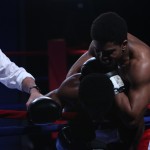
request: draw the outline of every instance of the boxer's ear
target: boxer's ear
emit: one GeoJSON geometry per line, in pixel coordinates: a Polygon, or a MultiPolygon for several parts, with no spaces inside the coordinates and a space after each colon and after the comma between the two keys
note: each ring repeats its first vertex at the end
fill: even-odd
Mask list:
{"type": "Polygon", "coordinates": [[[126,40],[124,40],[121,46],[122,52],[123,54],[127,48],[127,44],[129,42],[126,40]]]}

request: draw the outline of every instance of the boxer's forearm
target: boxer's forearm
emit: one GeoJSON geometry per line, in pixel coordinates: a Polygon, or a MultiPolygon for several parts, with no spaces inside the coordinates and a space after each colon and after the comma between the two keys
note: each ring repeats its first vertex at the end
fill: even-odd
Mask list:
{"type": "Polygon", "coordinates": [[[55,90],[48,92],[50,93],[48,93],[43,96],[51,97],[52,98],[56,96],[58,94],[56,94],[58,89],[53,89],[55,90]]]}
{"type": "Polygon", "coordinates": [[[58,89],[56,89],[44,95],[45,96],[52,98],[52,100],[54,100],[56,102],[62,107],[62,104],[60,98],[58,98],[58,94],[57,93],[58,89]]]}
{"type": "Polygon", "coordinates": [[[136,95],[135,97],[136,90],[131,89],[130,95],[128,92],[128,97],[124,92],[126,88],[124,83],[123,82],[123,81],[116,71],[112,71],[105,74],[109,77],[113,85],[115,97],[116,104],[118,107],[120,111],[120,113],[126,124],[135,126],[138,122],[142,115],[141,115],[143,111],[142,109],[143,107],[138,108],[140,101],[140,99],[137,99],[136,95]]]}
{"type": "Polygon", "coordinates": [[[79,72],[81,68],[81,67],[85,61],[92,57],[91,53],[90,55],[89,52],[88,51],[82,55],[73,65],[68,72],[66,77],[68,77],[74,74],[79,72]]]}
{"type": "Polygon", "coordinates": [[[122,116],[123,120],[127,125],[136,126],[138,124],[138,120],[140,120],[137,118],[141,118],[140,108],[136,108],[135,106],[136,105],[132,103],[131,105],[131,100],[128,98],[124,92],[122,92],[116,95],[115,96],[115,100],[116,104],[118,107],[120,111],[120,113],[122,116]]]}

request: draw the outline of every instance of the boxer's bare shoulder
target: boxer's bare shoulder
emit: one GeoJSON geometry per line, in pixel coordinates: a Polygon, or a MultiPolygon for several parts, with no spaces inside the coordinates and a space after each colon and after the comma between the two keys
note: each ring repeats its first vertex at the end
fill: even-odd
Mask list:
{"type": "Polygon", "coordinates": [[[143,50],[145,50],[148,51],[146,50],[150,51],[150,49],[149,45],[148,45],[138,38],[133,35],[129,33],[127,34],[128,42],[128,46],[130,50],[140,50],[141,52],[141,48],[143,50]]]}
{"type": "Polygon", "coordinates": [[[65,79],[62,83],[57,91],[57,93],[58,97],[62,100],[68,101],[69,99],[69,101],[74,100],[76,101],[78,98],[78,90],[80,82],[80,78],[81,74],[80,73],[76,73],[78,74],[75,74],[65,79]]]}

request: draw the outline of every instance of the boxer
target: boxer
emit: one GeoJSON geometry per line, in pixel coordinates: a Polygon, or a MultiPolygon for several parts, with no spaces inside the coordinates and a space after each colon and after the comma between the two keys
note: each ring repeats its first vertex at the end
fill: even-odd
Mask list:
{"type": "MultiPolygon", "coordinates": [[[[85,62],[81,68],[81,78],[79,79],[84,79],[88,74],[92,74],[96,72],[100,72],[104,74],[109,78],[113,85],[114,93],[114,95],[119,94],[117,93],[122,92],[124,91],[126,93],[128,89],[128,83],[127,83],[120,78],[117,74],[117,72],[114,73],[113,67],[111,66],[105,66],[105,64],[101,64],[101,63],[98,59],[94,58],[91,58],[85,62]]],[[[114,119],[117,124],[115,125],[118,129],[119,131],[120,137],[123,142],[121,147],[123,147],[120,149],[129,149],[131,146],[132,148],[130,149],[135,149],[132,147],[137,147],[139,140],[139,136],[138,138],[139,133],[141,136],[141,130],[143,129],[143,125],[139,124],[136,128],[128,128],[124,123],[118,114],[120,114],[119,110],[118,109],[115,104],[113,111],[117,111],[117,119],[114,114],[113,116],[112,116],[113,112],[110,113],[112,113],[110,116],[114,119]],[[129,138],[126,138],[127,137],[129,138]]],[[[99,87],[98,90],[100,90],[100,84],[102,84],[102,81],[98,82],[98,77],[96,80],[95,78],[95,83],[92,82],[94,82],[94,78],[91,82],[91,84],[90,84],[90,81],[86,81],[85,84],[86,82],[85,88],[83,85],[82,89],[87,89],[85,92],[84,97],[82,96],[81,100],[83,100],[88,101],[88,100],[90,97],[90,90],[91,92],[93,88],[95,90],[94,85],[97,85],[97,88],[99,83],[99,87]],[[90,85],[94,83],[93,87],[87,85],[90,85]]],[[[107,83],[106,86],[106,90],[105,92],[107,93],[107,83]]],[[[88,105],[91,106],[93,105],[88,105]]],[[[102,87],[104,87],[103,85],[102,87]]],[[[81,82],[82,84],[82,81],[81,82]]],[[[96,109],[96,106],[95,107],[96,109]]]]}
{"type": "MultiPolygon", "coordinates": [[[[97,124],[101,124],[101,122],[106,115],[109,119],[113,121],[113,125],[107,124],[107,126],[115,126],[115,128],[118,128],[119,133],[121,137],[122,143],[115,144],[115,146],[118,146],[126,150],[132,145],[134,140],[137,141],[139,140],[136,138],[137,132],[137,128],[133,129],[128,129],[122,122],[122,118],[119,117],[120,113],[114,102],[116,101],[112,99],[115,97],[114,87],[113,82],[108,78],[107,73],[112,71],[112,68],[108,68],[104,70],[100,73],[101,69],[100,71],[99,61],[96,60],[98,59],[92,58],[87,61],[83,66],[81,72],[73,75],[63,81],[59,88],[47,94],[50,97],[58,103],[64,108],[67,107],[67,110],[70,109],[70,111],[80,111],[81,113],[81,108],[86,112],[86,121],[82,118],[85,118],[83,117],[76,119],[76,121],[71,122],[72,127],[68,127],[64,129],[60,133],[61,140],[68,149],[71,147],[74,147],[71,143],[69,139],[64,140],[64,137],[70,137],[70,133],[72,135],[77,134],[75,137],[83,138],[81,130],[87,127],[91,126],[90,121],[88,117],[92,119],[92,123],[94,123],[94,127],[97,127],[97,124]],[[79,130],[81,126],[80,122],[82,122],[84,127],[79,130]],[[112,108],[111,113],[109,112],[110,108],[112,108]],[[83,121],[84,122],[80,121],[83,119],[83,121]],[[65,133],[65,136],[62,135],[65,133]],[[86,125],[88,124],[89,126],[86,125]]],[[[84,137],[89,137],[89,139],[84,140],[88,142],[93,139],[91,135],[94,134],[90,131],[88,131],[90,135],[85,134],[86,136],[84,137]]],[[[80,147],[86,146],[82,142],[82,144],[80,142],[80,147]]],[[[73,145],[79,145],[77,143],[73,141],[73,145]]],[[[109,148],[115,147],[110,144],[109,144],[109,148]]],[[[103,123],[103,127],[105,127],[106,123],[105,126],[103,123]]],[[[62,144],[58,144],[59,146],[62,144]]]]}
{"type": "MultiPolygon", "coordinates": [[[[67,77],[70,75],[75,73],[79,71],[83,62],[84,62],[91,57],[94,57],[100,60],[103,64],[110,65],[114,66],[114,70],[118,72],[118,74],[122,79],[128,83],[128,89],[126,89],[127,93],[123,91],[115,95],[115,101],[117,106],[120,111],[120,116],[125,125],[129,128],[133,128],[143,124],[143,119],[146,109],[147,111],[147,106],[150,102],[150,93],[149,95],[150,87],[150,47],[140,40],[132,35],[128,33],[127,25],[125,21],[122,17],[117,14],[113,12],[108,12],[99,15],[93,22],[91,26],[91,35],[92,41],[87,52],[81,56],[75,64],[71,68],[68,73],[67,77]]],[[[139,139],[141,136],[139,134],[139,139]]]]}
{"type": "MultiPolygon", "coordinates": [[[[93,58],[87,61],[83,66],[81,72],[73,75],[63,81],[59,88],[45,95],[51,100],[54,101],[54,105],[56,103],[65,111],[76,111],[79,115],[75,118],[69,122],[68,126],[64,128],[60,132],[59,137],[57,143],[57,149],[60,146],[70,149],[77,148],[75,145],[82,149],[85,148],[85,149],[89,148],[89,144],[92,148],[93,145],[91,143],[95,137],[95,131],[99,125],[106,129],[106,126],[112,128],[112,126],[118,129],[118,130],[122,143],[118,142],[119,143],[113,145],[109,143],[108,145],[104,142],[99,144],[104,147],[109,147],[109,149],[114,149],[114,147],[119,146],[119,148],[127,150],[131,146],[133,141],[139,141],[136,137],[137,129],[130,129],[126,128],[126,126],[122,124],[122,118],[119,117],[119,111],[114,102],[115,94],[113,82],[107,74],[113,70],[110,66],[101,72],[100,63],[97,59],[93,58]],[[106,118],[112,122],[109,124],[105,124],[105,120],[106,118]],[[71,141],[70,139],[71,136],[71,141]]],[[[119,137],[116,138],[119,140],[119,137]]]]}
{"type": "MultiPolygon", "coordinates": [[[[69,82],[63,82],[63,86],[60,87],[62,91],[64,86],[68,87],[69,84],[69,89],[71,89],[71,85],[73,85],[74,78],[72,81],[72,77],[78,76],[78,81],[74,82],[76,87],[74,90],[75,92],[75,89],[77,93],[78,103],[75,107],[77,106],[78,114],[74,119],[69,122],[68,127],[63,128],[59,135],[57,142],[57,149],[65,149],[69,150],[82,149],[87,149],[92,148],[90,144],[90,143],[95,137],[95,128],[96,130],[98,124],[100,124],[105,117],[107,113],[108,113],[112,106],[114,101],[113,100],[114,94],[112,82],[110,81],[108,77],[102,74],[90,74],[85,77],[81,79],[81,74],[77,74],[69,78],[69,82]],[[89,81],[86,86],[84,81],[89,81]],[[90,86],[90,91],[88,91],[88,86],[90,86]],[[85,95],[87,95],[88,98],[85,98],[85,95]],[[79,83],[80,79],[82,81],[79,83]],[[100,84],[95,84],[97,83],[102,83],[100,84]],[[91,81],[95,81],[96,82],[91,82],[91,81]]],[[[70,92],[67,93],[69,94],[65,93],[65,99],[67,99],[67,95],[70,95],[70,92]]],[[[74,96],[73,99],[68,98],[68,100],[70,104],[72,99],[74,102],[74,96]]],[[[64,90],[63,92],[58,90],[58,91],[64,93],[64,90]]],[[[60,99],[61,101],[61,97],[59,97],[60,99]]],[[[103,141],[103,145],[105,145],[104,143],[103,141]]]]}

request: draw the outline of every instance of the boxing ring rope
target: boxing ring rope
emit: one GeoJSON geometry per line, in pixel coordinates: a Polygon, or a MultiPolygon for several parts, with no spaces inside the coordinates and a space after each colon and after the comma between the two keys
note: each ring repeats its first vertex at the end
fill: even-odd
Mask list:
{"type": "Polygon", "coordinates": [[[64,39],[55,39],[57,40],[52,40],[48,41],[48,50],[46,51],[9,51],[5,52],[6,55],[10,57],[11,56],[19,56],[17,57],[24,56],[45,56],[48,61],[48,73],[49,85],[49,89],[50,91],[55,89],[59,87],[59,86],[66,77],[67,71],[68,73],[67,64],[67,57],[72,56],[80,56],[88,50],[80,49],[72,49],[66,46],[66,43],[64,39]]]}
{"type": "Polygon", "coordinates": [[[19,51],[21,52],[17,51],[8,51],[4,53],[8,56],[47,56],[48,53],[45,51],[31,51],[33,52],[29,51],[31,52],[27,51],[19,51]]]}
{"type": "MultiPolygon", "coordinates": [[[[12,136],[17,135],[30,134],[39,133],[54,132],[58,131],[63,127],[67,125],[68,121],[69,120],[73,119],[77,114],[77,112],[63,112],[62,114],[62,118],[59,119],[53,122],[44,124],[40,124],[20,126],[12,126],[0,127],[0,137],[5,136],[12,136]]],[[[7,108],[0,109],[0,118],[4,118],[19,119],[23,120],[27,119],[27,111],[25,110],[21,110],[23,108],[22,105],[20,110],[15,110],[14,109],[15,107],[11,109],[8,110],[7,108]]],[[[150,127],[150,116],[146,116],[144,117],[145,125],[148,127],[150,127]]],[[[21,105],[17,106],[16,104],[16,108],[19,108],[20,106],[21,105]]]]}
{"type": "MultiPolygon", "coordinates": [[[[66,125],[67,125],[68,121],[69,120],[73,119],[77,114],[76,112],[63,112],[61,118],[55,121],[49,123],[43,124],[35,124],[22,126],[14,126],[0,127],[0,136],[9,136],[18,135],[29,134],[49,132],[54,132],[58,131],[63,127],[66,125]]],[[[25,105],[17,104],[15,105],[11,105],[5,106],[7,105],[1,105],[0,108],[0,118],[12,119],[27,120],[28,120],[28,117],[25,105]]]]}
{"type": "MultiPolygon", "coordinates": [[[[36,52],[32,51],[34,52],[23,51],[17,52],[19,51],[10,51],[12,52],[9,51],[4,53],[9,56],[42,56],[40,55],[45,56],[49,55],[48,54],[48,52],[42,51],[34,51],[36,52]]],[[[87,50],[79,49],[71,49],[67,50],[67,51],[69,55],[80,55],[84,54],[87,50]]]]}
{"type": "Polygon", "coordinates": [[[30,134],[41,133],[54,132],[59,131],[63,126],[64,128],[65,124],[50,124],[46,125],[38,125],[22,126],[16,126],[0,127],[0,137],[5,136],[14,136],[19,135],[30,134]]]}
{"type": "Polygon", "coordinates": [[[67,68],[67,57],[71,56],[79,56],[86,52],[88,50],[78,49],[72,49],[66,46],[66,43],[64,39],[54,39],[56,40],[52,40],[48,41],[48,50],[34,51],[6,51],[5,54],[9,57],[15,56],[16,57],[22,57],[27,56],[25,57],[34,56],[45,56],[48,61],[48,77],[50,85],[49,86],[49,90],[52,90],[57,88],[62,82],[65,78],[68,71],[67,68]]]}

